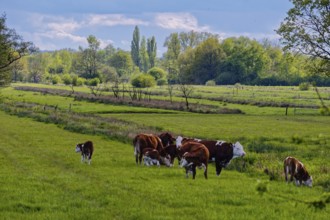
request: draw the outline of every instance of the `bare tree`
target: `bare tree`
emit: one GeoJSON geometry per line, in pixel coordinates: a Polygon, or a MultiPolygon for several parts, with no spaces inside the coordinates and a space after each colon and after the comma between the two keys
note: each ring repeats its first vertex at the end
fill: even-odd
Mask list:
{"type": "Polygon", "coordinates": [[[185,97],[186,109],[189,110],[189,102],[188,100],[191,96],[194,89],[195,88],[191,85],[189,85],[182,83],[180,84],[179,85],[179,90],[182,92],[184,99],[185,97]]]}

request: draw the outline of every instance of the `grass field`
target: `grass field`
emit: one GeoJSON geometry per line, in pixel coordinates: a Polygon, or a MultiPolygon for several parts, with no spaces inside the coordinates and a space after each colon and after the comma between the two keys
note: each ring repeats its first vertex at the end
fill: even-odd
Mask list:
{"type": "Polygon", "coordinates": [[[330,213],[328,208],[320,210],[309,207],[308,203],[319,199],[323,193],[322,188],[297,187],[280,182],[273,181],[269,182],[266,177],[262,175],[253,177],[236,171],[224,170],[219,178],[214,175],[214,167],[210,165],[210,176],[208,180],[204,179],[201,171],[197,170],[197,179],[193,181],[184,177],[184,171],[177,167],[170,168],[144,167],[136,166],[133,159],[133,151],[132,146],[109,140],[100,137],[71,133],[60,129],[54,125],[36,122],[29,119],[14,117],[0,112],[0,118],[3,124],[1,128],[0,160],[2,165],[1,169],[0,200],[1,219],[178,219],[265,219],[327,219],[330,213]],[[91,167],[80,163],[80,156],[74,153],[74,144],[89,139],[93,139],[96,148],[91,167]],[[256,188],[258,181],[267,182],[267,190],[262,196],[258,194],[256,188]]]}
{"type": "MultiPolygon", "coordinates": [[[[201,114],[146,108],[104,104],[95,102],[77,101],[70,97],[63,97],[23,91],[18,91],[8,88],[1,91],[2,101],[10,103],[20,102],[54,106],[58,106],[60,114],[52,113],[59,117],[66,117],[65,120],[72,120],[67,108],[71,103],[73,112],[90,114],[100,117],[105,121],[111,118],[124,120],[134,133],[134,124],[153,127],[179,135],[209,139],[217,139],[242,142],[247,153],[246,158],[233,160],[227,169],[223,170],[220,177],[216,177],[214,164],[209,164],[209,179],[205,180],[201,170],[197,170],[196,180],[185,179],[184,170],[176,166],[172,168],[135,166],[132,144],[116,141],[105,135],[95,135],[82,129],[80,133],[74,133],[64,129],[64,125],[39,122],[25,114],[21,118],[17,108],[9,115],[0,110],[0,119],[2,123],[0,130],[0,163],[0,219],[266,219],[328,219],[330,213],[328,205],[330,201],[330,163],[328,157],[330,153],[330,117],[313,114],[289,115],[285,117],[283,108],[267,107],[259,107],[251,105],[228,104],[244,109],[246,114],[241,115],[201,114]],[[282,171],[282,161],[288,155],[296,156],[304,162],[314,179],[314,188],[298,187],[284,182],[282,171]],[[93,139],[96,148],[91,167],[80,163],[80,156],[74,152],[75,143],[93,139]],[[271,172],[269,176],[263,172],[265,167],[271,172]]],[[[91,116],[90,123],[85,117],[82,123],[91,125],[99,129],[91,116]]],[[[205,90],[211,94],[214,88],[202,87],[197,91],[205,90]]],[[[261,93],[267,100],[271,97],[261,93]]],[[[112,132],[111,127],[102,126],[112,132]]],[[[258,88],[254,88],[256,97],[258,88]]],[[[38,111],[36,106],[33,111],[38,111]]]]}

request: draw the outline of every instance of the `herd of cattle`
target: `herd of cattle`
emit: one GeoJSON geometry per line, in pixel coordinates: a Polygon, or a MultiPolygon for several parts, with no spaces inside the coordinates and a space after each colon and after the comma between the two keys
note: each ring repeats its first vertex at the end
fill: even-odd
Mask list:
{"type": "MultiPolygon", "coordinates": [[[[192,178],[195,179],[196,173],[196,167],[204,169],[204,176],[207,180],[208,162],[211,161],[215,162],[216,171],[216,175],[219,176],[223,167],[227,167],[231,160],[238,157],[242,157],[246,155],[242,145],[238,142],[233,144],[225,141],[220,141],[204,140],[181,137],[174,138],[170,133],[166,132],[159,135],[151,134],[137,134],[133,140],[134,153],[136,164],[142,164],[142,159],[145,166],[158,165],[158,166],[163,165],[170,167],[174,165],[175,158],[177,158],[180,166],[185,168],[186,173],[186,177],[188,177],[189,173],[192,173],[192,178]]],[[[312,187],[312,178],[308,173],[304,165],[300,161],[293,157],[287,157],[284,161],[284,171],[286,182],[295,180],[297,186],[303,184],[312,187]]],[[[93,143],[90,141],[76,145],[76,153],[81,152],[81,162],[87,160],[90,165],[94,149],[93,143]]]]}

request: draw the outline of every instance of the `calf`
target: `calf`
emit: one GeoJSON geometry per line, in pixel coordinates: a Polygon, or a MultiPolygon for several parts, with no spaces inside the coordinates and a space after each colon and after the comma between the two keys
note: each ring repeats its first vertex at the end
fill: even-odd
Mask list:
{"type": "Polygon", "coordinates": [[[93,154],[94,149],[92,141],[88,141],[84,143],[77,144],[75,149],[76,153],[82,152],[81,153],[82,157],[81,158],[81,162],[83,162],[88,159],[88,163],[90,166],[92,156],[93,154]]]}
{"type": "Polygon", "coordinates": [[[288,156],[284,161],[284,167],[285,179],[287,183],[293,181],[294,178],[297,186],[301,185],[302,184],[312,187],[312,178],[309,174],[304,166],[300,161],[293,157],[288,156]],[[290,179],[288,182],[288,175],[290,175],[290,179]]]}
{"type": "Polygon", "coordinates": [[[143,160],[145,165],[150,166],[155,165],[160,166],[160,164],[164,164],[164,165],[168,166],[172,165],[170,163],[170,158],[168,157],[166,157],[166,160],[162,160],[159,153],[156,149],[150,148],[144,148],[142,152],[143,156],[143,160]]]}
{"type": "Polygon", "coordinates": [[[204,176],[206,180],[207,178],[207,172],[209,153],[208,149],[202,144],[197,142],[187,142],[180,146],[178,150],[179,152],[179,156],[183,155],[182,156],[182,158],[180,162],[181,166],[181,167],[185,167],[186,171],[186,177],[188,177],[188,172],[192,170],[193,178],[194,179],[195,179],[196,173],[196,167],[203,168],[204,170],[204,176]]]}

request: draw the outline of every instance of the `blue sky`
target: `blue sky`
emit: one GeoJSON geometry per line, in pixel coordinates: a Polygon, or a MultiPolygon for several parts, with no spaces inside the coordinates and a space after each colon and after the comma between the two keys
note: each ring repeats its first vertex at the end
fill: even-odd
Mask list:
{"type": "Polygon", "coordinates": [[[140,35],[148,38],[155,36],[158,48],[158,57],[165,51],[163,47],[165,38],[174,32],[204,31],[218,34],[221,38],[245,36],[259,40],[266,38],[273,40],[279,39],[274,30],[278,28],[293,4],[288,0],[0,0],[0,14],[5,13],[7,18],[7,26],[14,29],[27,41],[31,41],[42,50],[56,50],[66,48],[78,49],[79,45],[86,48],[88,35],[94,35],[101,43],[101,48],[110,43],[119,48],[130,50],[130,45],[134,28],[137,24],[140,30],[140,35]]]}

